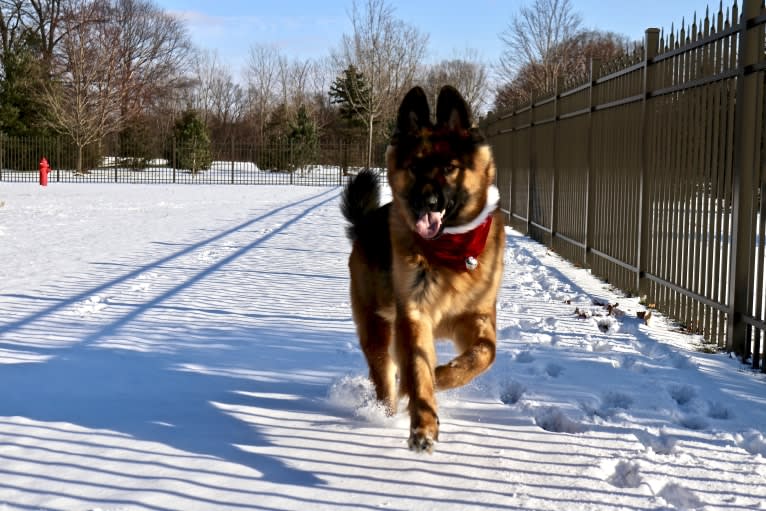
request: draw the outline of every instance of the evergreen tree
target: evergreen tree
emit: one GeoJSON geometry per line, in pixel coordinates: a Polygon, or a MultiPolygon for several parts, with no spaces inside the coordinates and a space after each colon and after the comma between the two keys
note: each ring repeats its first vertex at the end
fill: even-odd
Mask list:
{"type": "Polygon", "coordinates": [[[32,52],[27,46],[20,46],[2,56],[2,71],[0,81],[0,131],[11,136],[28,136],[33,133],[40,133],[39,127],[40,121],[38,113],[41,107],[36,101],[40,84],[41,69],[39,59],[35,58],[32,52]]]}
{"type": "Polygon", "coordinates": [[[258,164],[260,168],[275,171],[284,171],[289,170],[290,164],[290,157],[289,142],[288,138],[290,130],[290,125],[286,103],[280,103],[274,109],[265,125],[265,132],[266,146],[261,150],[258,164]]]}
{"type": "Polygon", "coordinates": [[[157,141],[149,128],[149,123],[147,119],[139,117],[127,125],[125,129],[118,134],[118,147],[117,154],[123,159],[121,165],[137,169],[144,169],[153,155],[161,154],[161,149],[157,151],[156,144],[157,141]]]}
{"type": "Polygon", "coordinates": [[[305,105],[301,105],[298,110],[296,117],[290,124],[290,131],[288,137],[291,145],[292,155],[292,162],[296,170],[316,159],[318,147],[318,139],[316,126],[314,122],[308,115],[305,105]]]}
{"type": "Polygon", "coordinates": [[[370,88],[363,75],[354,65],[350,65],[331,85],[329,93],[331,103],[339,105],[340,115],[347,123],[347,129],[351,132],[363,132],[369,120],[370,98],[370,88]]]}
{"type": "Polygon", "coordinates": [[[204,123],[195,110],[188,110],[183,115],[175,124],[174,135],[176,139],[178,155],[178,167],[190,169],[193,174],[205,169],[209,169],[212,163],[211,142],[204,123]]]}

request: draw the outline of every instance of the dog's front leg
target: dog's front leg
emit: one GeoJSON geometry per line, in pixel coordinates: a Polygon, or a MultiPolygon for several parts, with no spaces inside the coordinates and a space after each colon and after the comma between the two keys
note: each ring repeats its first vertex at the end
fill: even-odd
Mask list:
{"type": "Polygon", "coordinates": [[[400,306],[397,313],[395,337],[397,356],[399,362],[401,391],[409,396],[409,410],[411,421],[409,443],[410,450],[432,452],[434,442],[438,440],[439,426],[434,390],[435,386],[434,370],[436,359],[433,337],[433,327],[429,318],[422,314],[413,306],[400,306]]]}
{"type": "Polygon", "coordinates": [[[461,315],[451,322],[449,332],[438,332],[440,336],[444,333],[446,337],[452,336],[461,353],[447,364],[439,366],[435,369],[435,382],[438,390],[450,389],[464,385],[489,368],[495,359],[496,349],[496,322],[494,310],[486,313],[470,313],[461,315]]]}

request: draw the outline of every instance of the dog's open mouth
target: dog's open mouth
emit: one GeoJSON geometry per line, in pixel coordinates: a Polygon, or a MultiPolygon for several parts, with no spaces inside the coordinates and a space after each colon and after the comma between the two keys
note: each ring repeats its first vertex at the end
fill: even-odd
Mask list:
{"type": "Polygon", "coordinates": [[[415,224],[415,230],[423,239],[434,239],[441,231],[442,225],[442,221],[445,211],[439,212],[426,212],[420,215],[415,224]]]}

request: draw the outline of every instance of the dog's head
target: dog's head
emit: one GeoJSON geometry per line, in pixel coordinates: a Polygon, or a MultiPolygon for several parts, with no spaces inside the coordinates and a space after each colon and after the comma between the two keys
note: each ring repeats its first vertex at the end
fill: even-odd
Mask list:
{"type": "Polygon", "coordinates": [[[415,87],[405,96],[399,109],[396,128],[387,152],[388,177],[395,202],[399,202],[399,209],[410,228],[425,240],[435,238],[447,227],[464,225],[472,221],[483,209],[487,200],[487,189],[494,181],[495,169],[490,149],[477,129],[472,127],[469,109],[465,101],[455,88],[446,85],[439,93],[436,110],[436,124],[432,123],[426,93],[419,87],[415,87]]]}

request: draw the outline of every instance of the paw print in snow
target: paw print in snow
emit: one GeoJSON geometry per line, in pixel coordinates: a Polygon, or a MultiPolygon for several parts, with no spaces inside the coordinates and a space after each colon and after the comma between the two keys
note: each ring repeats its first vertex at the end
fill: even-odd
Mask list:
{"type": "Polygon", "coordinates": [[[94,295],[89,298],[75,305],[75,312],[83,317],[92,314],[97,313],[107,307],[109,298],[104,299],[99,295],[94,295]]]}

